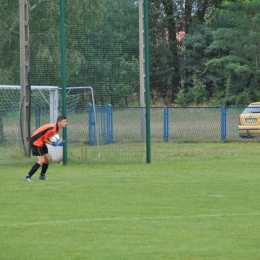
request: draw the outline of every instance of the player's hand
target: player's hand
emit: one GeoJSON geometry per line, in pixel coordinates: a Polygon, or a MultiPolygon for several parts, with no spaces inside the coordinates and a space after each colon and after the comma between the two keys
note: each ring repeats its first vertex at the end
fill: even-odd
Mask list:
{"type": "Polygon", "coordinates": [[[52,143],[52,146],[59,146],[60,144],[60,140],[56,140],[56,141],[52,143]]]}
{"type": "Polygon", "coordinates": [[[60,140],[59,142],[59,146],[63,146],[65,142],[64,140],[60,140]]]}

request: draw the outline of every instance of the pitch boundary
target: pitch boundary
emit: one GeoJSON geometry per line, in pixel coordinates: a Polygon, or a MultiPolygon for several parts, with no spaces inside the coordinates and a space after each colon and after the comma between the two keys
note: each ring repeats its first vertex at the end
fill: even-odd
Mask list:
{"type": "Polygon", "coordinates": [[[234,213],[228,214],[230,213],[210,214],[204,214],[185,216],[186,215],[168,216],[157,216],[129,217],[131,218],[123,217],[112,217],[96,218],[74,219],[67,220],[47,221],[38,222],[24,223],[10,223],[0,224],[0,227],[4,227],[11,226],[16,227],[23,226],[27,226],[48,225],[55,225],[76,223],[83,222],[87,222],[118,221],[123,221],[121,222],[132,221],[155,220],[174,219],[195,218],[204,218],[225,217],[229,217],[250,216],[256,216],[260,215],[260,212],[255,212],[253,213],[234,213]]]}

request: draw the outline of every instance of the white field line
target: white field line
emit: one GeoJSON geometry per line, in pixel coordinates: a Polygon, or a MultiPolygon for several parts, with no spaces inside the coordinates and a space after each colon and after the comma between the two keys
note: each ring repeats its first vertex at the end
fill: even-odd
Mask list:
{"type": "Polygon", "coordinates": [[[154,220],[175,219],[195,218],[208,218],[221,217],[254,216],[259,216],[260,212],[257,212],[253,213],[242,213],[220,214],[213,214],[197,215],[183,216],[185,215],[173,216],[155,216],[133,217],[129,218],[121,217],[101,218],[97,218],[75,219],[68,220],[46,221],[39,222],[23,223],[10,223],[0,224],[0,227],[6,227],[10,226],[14,227],[25,226],[49,225],[55,225],[76,223],[83,222],[97,222],[118,221],[123,221],[121,222],[129,221],[133,221],[154,220]]]}

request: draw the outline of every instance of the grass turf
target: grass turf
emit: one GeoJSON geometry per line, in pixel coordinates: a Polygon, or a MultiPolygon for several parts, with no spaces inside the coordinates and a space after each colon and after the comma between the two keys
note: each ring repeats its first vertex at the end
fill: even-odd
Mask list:
{"type": "Polygon", "coordinates": [[[52,164],[48,171],[49,181],[38,180],[38,172],[33,177],[33,182],[24,182],[23,178],[31,166],[16,167],[7,166],[1,167],[0,200],[0,259],[99,259],[113,260],[134,259],[162,259],[193,260],[208,259],[215,260],[260,259],[260,233],[259,184],[260,178],[258,164],[259,143],[225,143],[223,144],[196,144],[152,145],[154,159],[151,164],[95,164],[91,165],[73,164],[65,166],[52,164]]]}

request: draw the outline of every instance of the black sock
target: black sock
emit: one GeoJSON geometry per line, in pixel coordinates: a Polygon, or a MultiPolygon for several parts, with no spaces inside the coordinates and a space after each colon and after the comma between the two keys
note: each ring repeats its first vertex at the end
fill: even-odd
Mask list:
{"type": "Polygon", "coordinates": [[[48,168],[48,165],[50,164],[44,163],[42,166],[41,174],[39,175],[44,176],[45,175],[48,168]]]}
{"type": "Polygon", "coordinates": [[[37,162],[37,163],[34,164],[26,177],[31,177],[38,169],[41,165],[37,162]]]}

